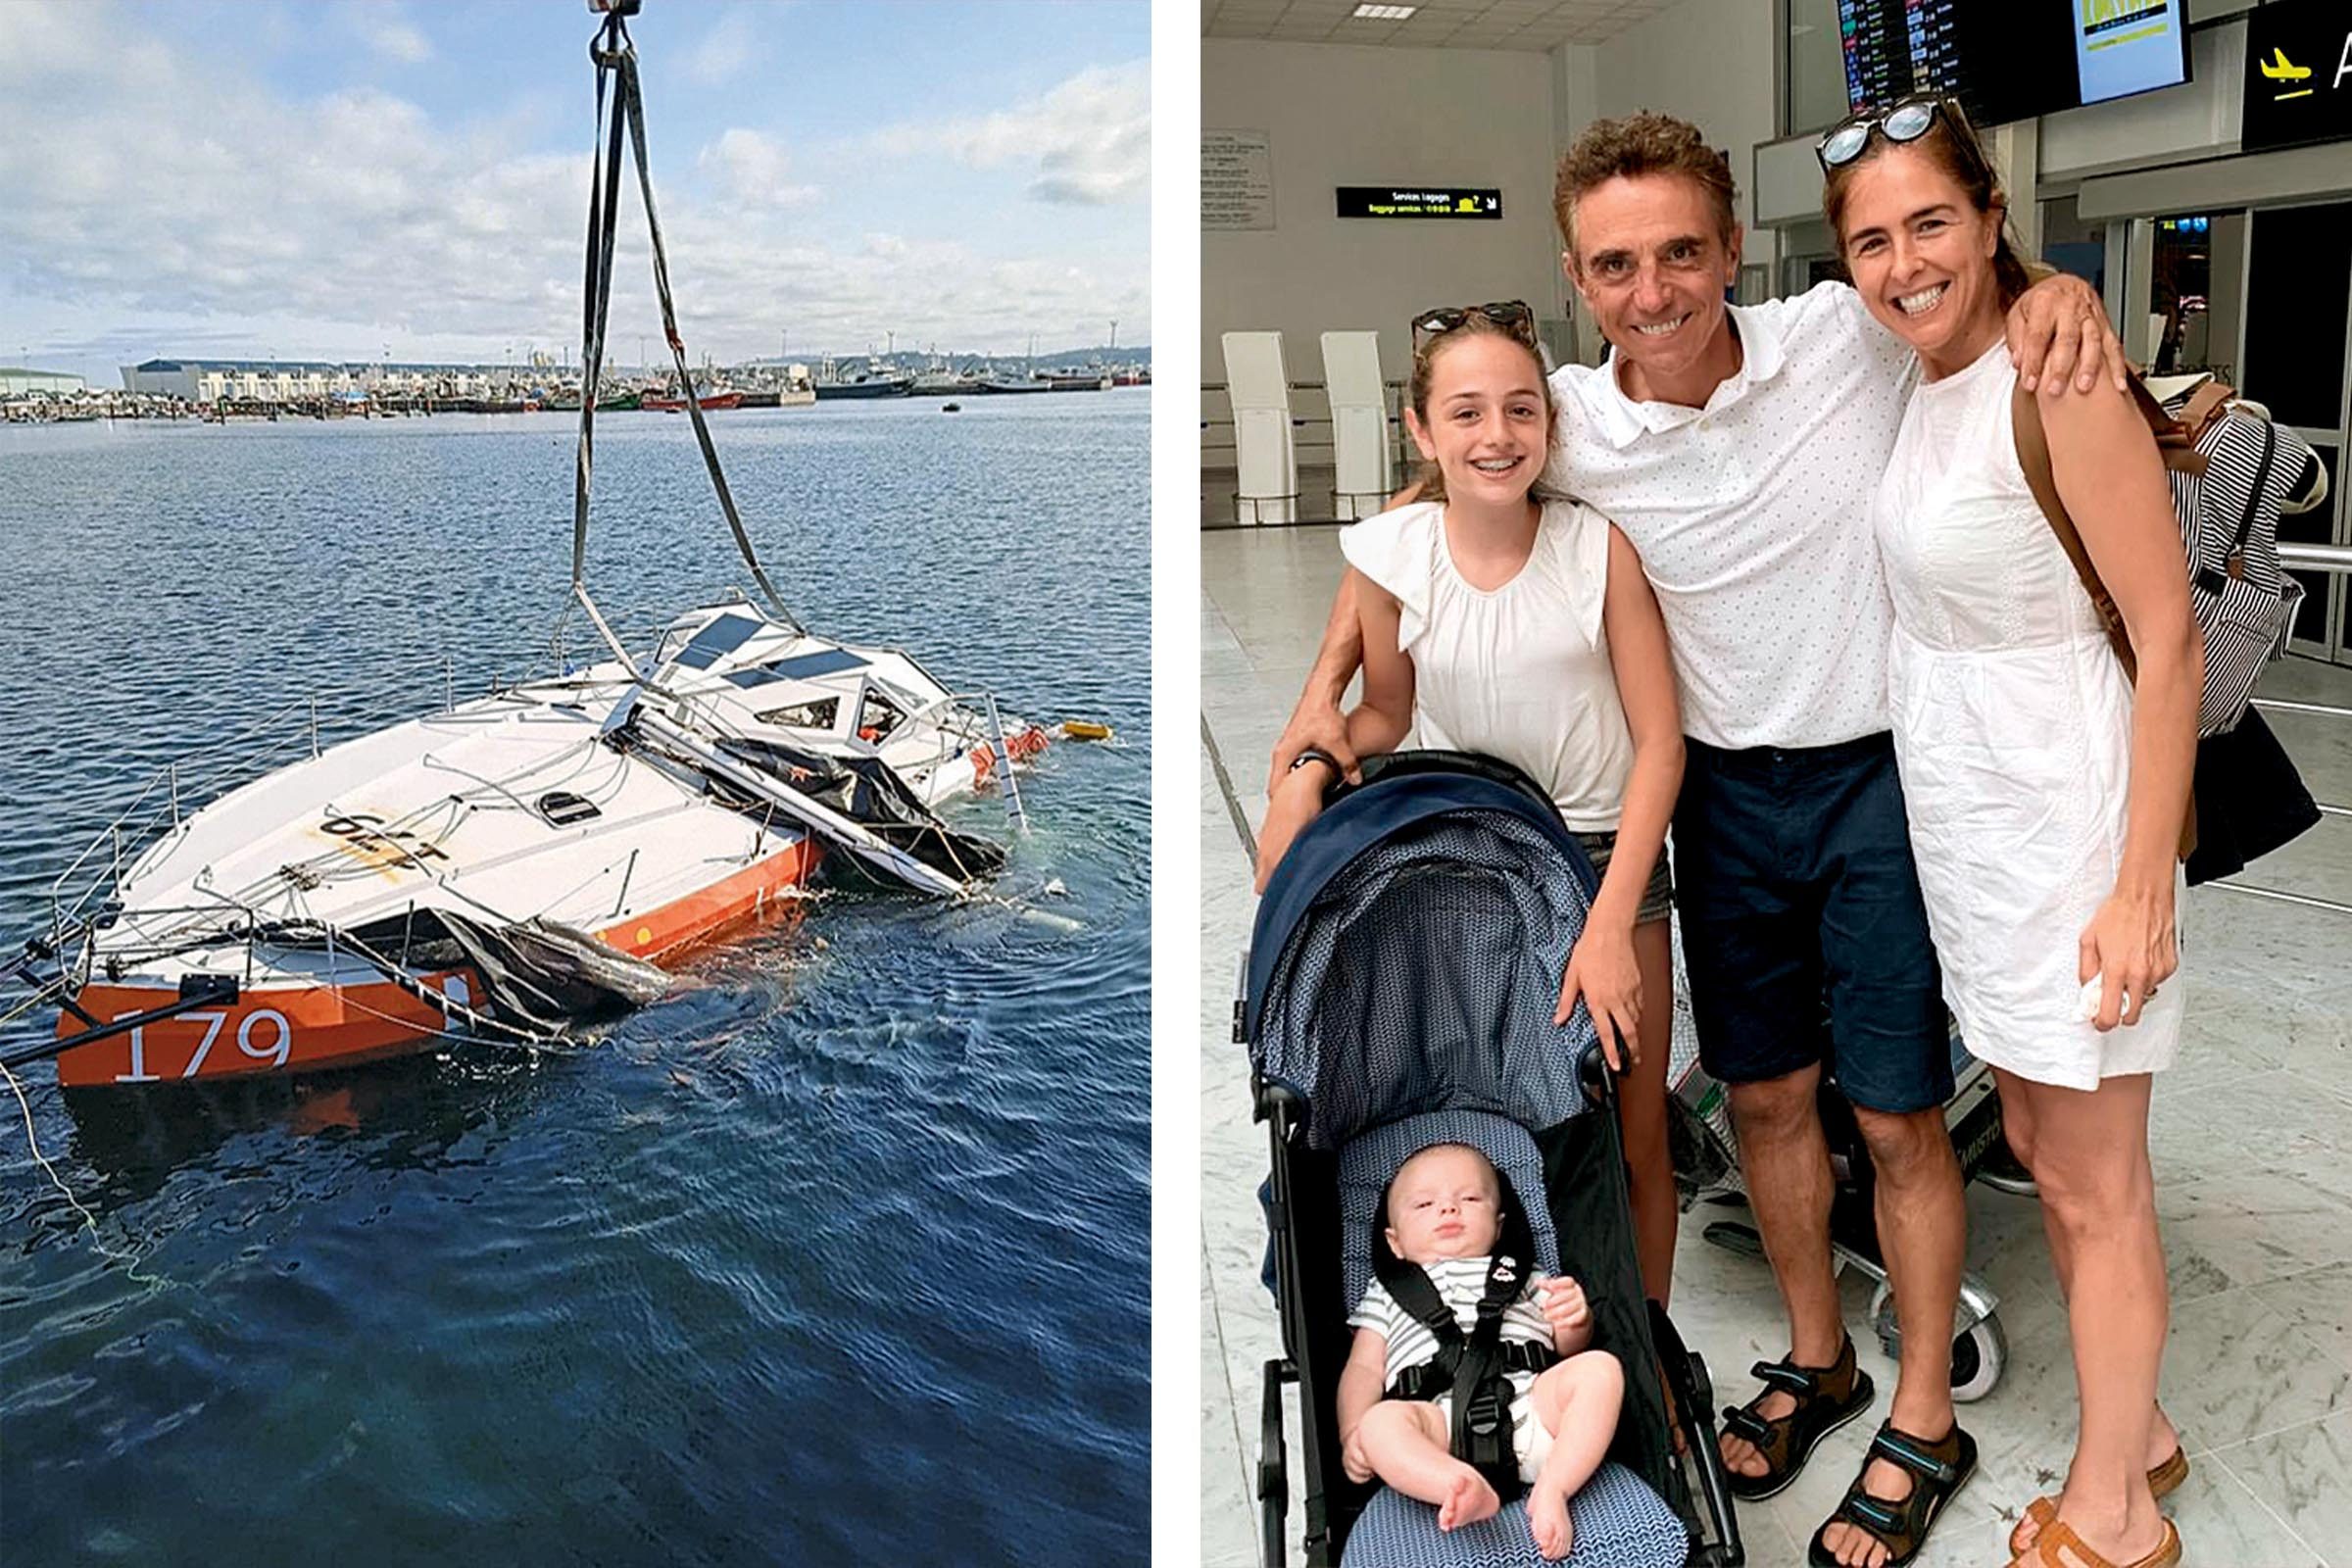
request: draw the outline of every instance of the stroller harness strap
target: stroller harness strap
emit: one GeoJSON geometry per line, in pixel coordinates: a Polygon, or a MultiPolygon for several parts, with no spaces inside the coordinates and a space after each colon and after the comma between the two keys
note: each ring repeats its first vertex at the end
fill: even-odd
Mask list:
{"type": "Polygon", "coordinates": [[[1473,1466],[1506,1502],[1522,1491],[1509,1412],[1515,1394],[1508,1375],[1514,1371],[1540,1372],[1559,1359],[1551,1345],[1500,1341],[1502,1318],[1525,1285],[1525,1272],[1516,1255],[1499,1251],[1492,1258],[1473,1328],[1466,1334],[1423,1267],[1397,1259],[1385,1247],[1375,1249],[1376,1275],[1399,1306],[1429,1329],[1440,1346],[1435,1358],[1402,1374],[1385,1396],[1424,1399],[1452,1395],[1448,1451],[1473,1466]]]}
{"type": "MultiPolygon", "coordinates": [[[[1453,1386],[1453,1369],[1443,1356],[1402,1371],[1386,1396],[1417,1400],[1431,1400],[1451,1393],[1453,1386]]],[[[1555,1350],[1533,1342],[1511,1341],[1500,1344],[1496,1351],[1499,1367],[1506,1373],[1540,1373],[1560,1360],[1555,1350]]]]}

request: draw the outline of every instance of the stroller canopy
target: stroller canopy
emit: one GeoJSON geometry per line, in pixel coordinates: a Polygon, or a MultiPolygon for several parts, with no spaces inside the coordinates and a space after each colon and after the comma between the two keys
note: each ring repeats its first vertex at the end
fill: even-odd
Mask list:
{"type": "Polygon", "coordinates": [[[1562,972],[1590,906],[1596,880],[1580,845],[1540,791],[1516,771],[1490,760],[1444,754],[1407,754],[1367,766],[1367,783],[1336,801],[1296,842],[1269,884],[1254,924],[1243,1024],[1258,1073],[1303,1099],[1308,1146],[1335,1152],[1359,1132],[1416,1112],[1462,1107],[1498,1112],[1534,1131],[1556,1125],[1584,1109],[1577,1061],[1595,1037],[1584,1008],[1565,1027],[1552,1024],[1562,972]]]}

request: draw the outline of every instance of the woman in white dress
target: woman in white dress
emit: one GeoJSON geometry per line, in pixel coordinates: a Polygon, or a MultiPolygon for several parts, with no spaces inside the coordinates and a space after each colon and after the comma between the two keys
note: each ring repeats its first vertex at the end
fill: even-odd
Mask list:
{"type": "MultiPolygon", "coordinates": [[[[1486,753],[1517,765],[1546,790],[1602,879],[1567,966],[1557,1014],[1563,1021],[1582,999],[1612,1064],[1628,1070],[1619,1103],[1644,1291],[1662,1303],[1668,1299],[1678,1210],[1666,1132],[1665,1078],[1672,1015],[1671,895],[1661,847],[1682,777],[1683,742],[1663,621],[1635,549],[1607,518],[1575,501],[1539,501],[1529,493],[1544,467],[1554,414],[1527,305],[1517,301],[1426,313],[1416,323],[1406,424],[1428,465],[1417,500],[1344,529],[1340,543],[1357,582],[1364,653],[1362,704],[1348,716],[1348,745],[1361,757],[1397,750],[1412,734],[1421,746],[1486,753]]],[[[1338,764],[1324,753],[1306,752],[1273,795],[1259,841],[1259,887],[1298,833],[1317,812],[1338,764]]]]}
{"type": "MultiPolygon", "coordinates": [[[[1826,210],[1856,286],[1875,317],[1914,346],[1923,373],[1880,491],[1874,518],[1895,614],[1888,681],[1893,734],[1923,892],[1950,1001],[1971,1050],[1995,1068],[2011,1144],[2034,1176],[2069,1319],[2081,1402],[2079,1439],[2062,1494],[2032,1503],[2011,1544],[2020,1563],[2085,1567],[2173,1564],[2181,1547],[2155,1498],[2183,1473],[2177,1437],[2155,1405],[2168,1294],[2145,1137],[2152,1076],[2174,1058],[2181,1023],[2176,937],[2177,857],[2194,759],[2202,660],[2177,523],[2154,440],[2124,391],[2037,398],[2058,492],[2125,623],[2137,664],[2136,690],[2023,472],[2013,424],[2017,377],[2004,344],[2003,314],[2028,277],[2004,230],[2004,203],[1987,158],[1955,105],[1925,98],[1847,122],[1822,138],[1826,210]]],[[[1884,1558],[1862,1550],[1838,1559],[1868,1568],[1884,1558]]]]}

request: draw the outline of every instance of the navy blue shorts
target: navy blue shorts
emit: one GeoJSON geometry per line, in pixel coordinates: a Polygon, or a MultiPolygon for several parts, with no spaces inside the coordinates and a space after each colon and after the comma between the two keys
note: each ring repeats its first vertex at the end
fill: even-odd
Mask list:
{"type": "Polygon", "coordinates": [[[1954,1092],[1946,1009],[1911,851],[1890,735],[1881,733],[1827,747],[1727,751],[1690,740],[1673,829],[1675,876],[1691,1003],[1704,1068],[1729,1083],[1764,1081],[1824,1062],[1851,1102],[1880,1111],[1906,1112],[1941,1105],[1954,1092]]]}

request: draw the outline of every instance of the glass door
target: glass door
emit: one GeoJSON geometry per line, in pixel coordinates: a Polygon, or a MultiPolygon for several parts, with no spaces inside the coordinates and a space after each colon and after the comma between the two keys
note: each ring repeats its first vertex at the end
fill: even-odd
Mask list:
{"type": "MultiPolygon", "coordinates": [[[[2346,498],[2343,455],[2352,442],[2352,202],[2254,211],[2249,220],[2241,391],[2313,445],[2332,479],[2329,502],[2310,513],[2280,520],[2282,542],[2352,544],[2352,502],[2346,498]]],[[[2307,594],[2289,638],[2290,651],[2352,665],[2352,625],[2348,625],[2348,582],[2342,575],[2298,572],[2307,594]]]]}

